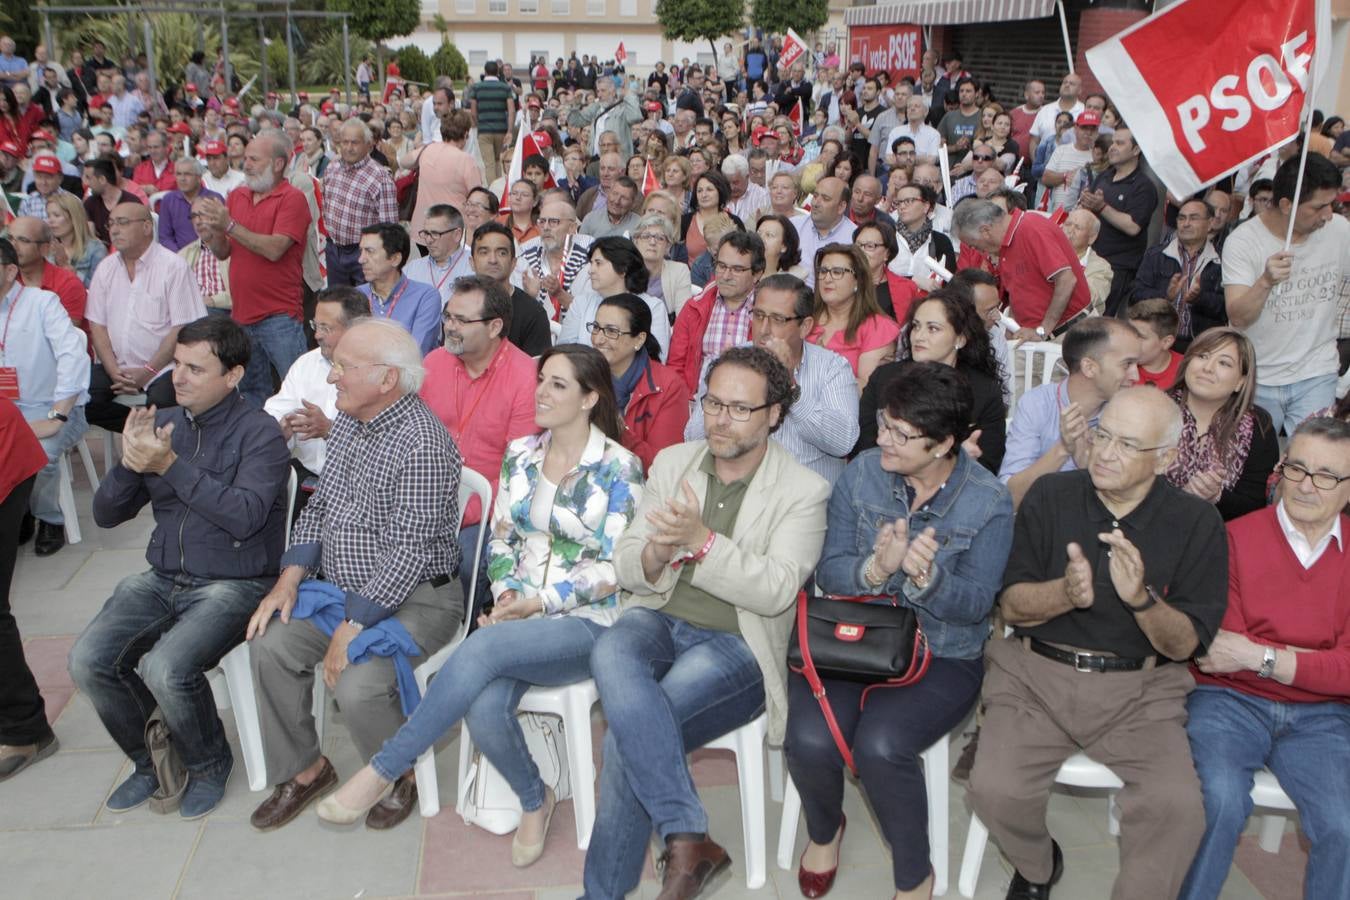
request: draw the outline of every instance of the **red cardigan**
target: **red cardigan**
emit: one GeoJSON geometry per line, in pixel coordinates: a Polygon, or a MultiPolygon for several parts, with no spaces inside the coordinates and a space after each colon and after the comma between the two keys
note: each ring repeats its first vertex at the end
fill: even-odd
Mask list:
{"type": "MultiPolygon", "coordinates": [[[[1221,627],[1278,649],[1292,645],[1314,651],[1298,654],[1294,683],[1288,686],[1248,671],[1210,676],[1193,669],[1197,683],[1218,685],[1278,702],[1350,702],[1350,554],[1333,539],[1312,568],[1304,570],[1280,527],[1275,506],[1269,506],[1228,522],[1227,527],[1229,543],[1229,602],[1221,627]]],[[[1340,515],[1342,538],[1350,538],[1350,516],[1340,515]]]]}
{"type": "Polygon", "coordinates": [[[624,431],[622,445],[640,458],[644,471],[649,471],[654,457],[664,448],[683,441],[683,433],[689,417],[691,392],[677,371],[652,360],[645,375],[639,381],[624,412],[624,431]]]}
{"type": "Polygon", "coordinates": [[[674,322],[667,365],[681,376],[691,395],[697,390],[703,364],[703,336],[710,318],[713,305],[718,295],[716,283],[712,282],[700,295],[687,301],[681,309],[674,322]]]}

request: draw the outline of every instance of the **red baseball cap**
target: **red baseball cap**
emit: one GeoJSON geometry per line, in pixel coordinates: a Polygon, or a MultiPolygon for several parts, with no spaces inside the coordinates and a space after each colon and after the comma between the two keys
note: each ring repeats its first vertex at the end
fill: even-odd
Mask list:
{"type": "Polygon", "coordinates": [[[37,129],[30,135],[30,141],[43,141],[55,144],[56,140],[52,133],[44,129],[37,129]]]}
{"type": "Polygon", "coordinates": [[[240,104],[238,99],[234,97],[229,97],[224,102],[224,106],[238,108],[240,104]]]}
{"type": "Polygon", "coordinates": [[[58,159],[54,156],[43,154],[34,158],[32,166],[32,172],[37,173],[59,175],[62,173],[61,165],[58,159]]]}
{"type": "Polygon", "coordinates": [[[24,155],[16,143],[12,141],[7,141],[0,142],[0,151],[18,159],[22,159],[24,155]]]}
{"type": "Polygon", "coordinates": [[[763,139],[770,138],[775,140],[779,140],[779,136],[775,130],[769,127],[762,126],[755,129],[752,134],[752,144],[758,146],[763,139]]]}
{"type": "Polygon", "coordinates": [[[321,104],[321,113],[326,114],[332,113],[335,107],[332,101],[326,100],[321,104]]]}
{"type": "Polygon", "coordinates": [[[552,143],[550,135],[546,132],[533,132],[532,137],[539,149],[551,147],[552,143]]]}
{"type": "Polygon", "coordinates": [[[199,90],[196,84],[191,82],[185,83],[185,91],[195,93],[199,90]]]}
{"type": "Polygon", "coordinates": [[[1082,127],[1099,127],[1101,124],[1101,114],[1095,110],[1091,109],[1086,109],[1078,115],[1075,124],[1082,127]]]}
{"type": "Polygon", "coordinates": [[[202,153],[206,156],[226,155],[226,146],[224,142],[217,140],[208,140],[202,146],[202,153]]]}
{"type": "Polygon", "coordinates": [[[658,101],[649,101],[645,103],[645,111],[650,112],[663,112],[663,105],[658,101]]]}
{"type": "Polygon", "coordinates": [[[186,122],[179,122],[169,126],[168,132],[183,135],[191,135],[191,128],[186,122]]]}

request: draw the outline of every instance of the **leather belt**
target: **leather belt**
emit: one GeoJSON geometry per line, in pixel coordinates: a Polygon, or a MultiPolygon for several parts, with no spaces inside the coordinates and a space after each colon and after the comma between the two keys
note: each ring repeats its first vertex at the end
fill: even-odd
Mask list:
{"type": "Polygon", "coordinates": [[[1157,655],[1141,658],[1128,658],[1090,654],[1063,649],[1030,636],[1026,641],[1026,646],[1032,651],[1044,657],[1069,666],[1080,672],[1137,671],[1155,667],[1159,661],[1157,655]]]}

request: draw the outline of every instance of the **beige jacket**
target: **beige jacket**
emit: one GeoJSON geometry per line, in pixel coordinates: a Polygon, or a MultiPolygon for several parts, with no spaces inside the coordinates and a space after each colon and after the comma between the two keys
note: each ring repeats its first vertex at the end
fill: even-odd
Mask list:
{"type": "MultiPolygon", "coordinates": [[[[769,440],[768,449],[745,494],[731,539],[719,538],[695,572],[692,583],[736,606],[739,629],[761,669],[765,691],[770,743],[782,744],[787,716],[786,659],[798,591],[816,567],[823,546],[830,484],[795,461],[776,441],[769,440]]],[[[618,580],[625,593],[621,605],[660,608],[668,601],[678,579],[678,572],[667,566],[655,584],[647,582],[640,557],[649,531],[646,514],[679,494],[681,482],[688,481],[696,497],[705,497],[708,476],[698,468],[708,448],[704,440],[669,446],[654,459],[637,513],[613,551],[618,580]]]]}
{"type": "Polygon", "coordinates": [[[1090,292],[1090,303],[1089,307],[1091,315],[1104,315],[1106,299],[1110,292],[1113,279],[1113,271],[1110,264],[1089,247],[1082,261],[1085,276],[1090,292]]]}
{"type": "Polygon", "coordinates": [[[687,300],[693,296],[689,266],[683,263],[667,260],[663,264],[661,272],[661,280],[664,303],[673,314],[677,314],[687,300]]]}

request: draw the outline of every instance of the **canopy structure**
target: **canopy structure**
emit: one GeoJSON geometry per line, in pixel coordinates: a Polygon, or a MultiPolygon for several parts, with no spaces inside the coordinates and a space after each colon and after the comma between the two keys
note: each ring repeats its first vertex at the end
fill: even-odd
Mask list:
{"type": "Polygon", "coordinates": [[[857,26],[903,23],[923,25],[955,25],[1042,18],[1054,15],[1056,0],[898,0],[898,2],[884,2],[873,5],[852,7],[845,11],[846,25],[857,26]]]}
{"type": "Polygon", "coordinates": [[[296,18],[338,19],[342,24],[346,99],[349,105],[352,101],[349,19],[350,13],[303,10],[292,10],[292,0],[153,0],[132,6],[40,6],[43,36],[47,46],[54,47],[51,20],[52,15],[107,15],[111,13],[130,15],[143,15],[146,54],[153,88],[157,87],[152,36],[153,26],[151,15],[155,13],[181,13],[199,17],[219,17],[222,49],[224,54],[227,78],[230,72],[229,53],[229,20],[231,16],[241,16],[257,22],[260,39],[263,35],[263,20],[285,18],[286,40],[289,64],[288,80],[292,96],[296,91],[296,73],[291,21],[296,18]],[[262,7],[285,7],[265,12],[262,7]]]}

